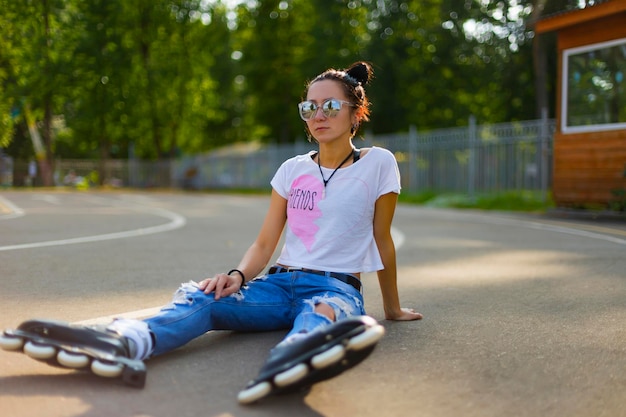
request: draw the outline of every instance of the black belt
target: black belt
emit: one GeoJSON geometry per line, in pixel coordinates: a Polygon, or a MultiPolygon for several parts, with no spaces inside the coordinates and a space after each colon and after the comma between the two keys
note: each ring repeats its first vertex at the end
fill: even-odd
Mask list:
{"type": "Polygon", "coordinates": [[[322,271],[303,268],[289,268],[276,265],[269,268],[268,273],[269,275],[278,273],[289,272],[302,272],[325,276],[331,277],[339,280],[350,285],[360,292],[361,290],[361,283],[359,279],[353,275],[343,273],[322,271]]]}

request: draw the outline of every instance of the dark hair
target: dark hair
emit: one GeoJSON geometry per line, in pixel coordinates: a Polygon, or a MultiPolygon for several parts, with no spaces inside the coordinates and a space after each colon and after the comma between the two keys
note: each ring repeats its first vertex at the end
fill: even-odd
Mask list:
{"type": "Polygon", "coordinates": [[[358,129],[362,121],[368,121],[370,112],[369,109],[370,103],[365,92],[364,86],[368,84],[373,78],[373,70],[371,64],[364,62],[356,62],[346,69],[342,70],[328,69],[316,77],[307,84],[304,94],[306,96],[311,85],[318,81],[329,80],[340,82],[349,101],[354,104],[356,110],[359,114],[357,125],[353,127],[353,135],[358,129]]]}

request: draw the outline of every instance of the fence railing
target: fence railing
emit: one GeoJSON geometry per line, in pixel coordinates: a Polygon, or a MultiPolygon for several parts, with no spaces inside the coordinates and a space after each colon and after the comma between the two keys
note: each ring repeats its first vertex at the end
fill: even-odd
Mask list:
{"type": "Polygon", "coordinates": [[[412,192],[423,190],[465,192],[471,195],[477,192],[493,192],[515,190],[533,190],[547,192],[551,183],[552,161],[551,152],[555,121],[547,119],[479,126],[471,119],[467,128],[442,129],[437,131],[420,133],[412,130],[408,134],[374,138],[373,142],[393,151],[396,155],[403,179],[403,187],[412,192]]]}
{"type": "MultiPolygon", "coordinates": [[[[472,117],[467,127],[419,132],[414,128],[405,133],[389,135],[376,135],[366,134],[363,142],[355,139],[357,147],[376,146],[384,147],[395,153],[401,173],[403,190],[412,193],[424,191],[476,193],[489,193],[516,190],[548,191],[551,182],[552,140],[555,124],[554,120],[545,118],[538,120],[478,126],[472,117]]],[[[158,187],[197,189],[251,188],[266,189],[273,174],[284,160],[294,155],[306,152],[316,146],[305,141],[287,145],[243,146],[166,161],[112,160],[103,162],[79,160],[58,160],[55,166],[55,177],[58,184],[94,177],[94,172],[98,172],[104,182],[113,185],[145,188],[158,187]]],[[[22,164],[15,161],[14,176],[19,181],[22,164]]]]}

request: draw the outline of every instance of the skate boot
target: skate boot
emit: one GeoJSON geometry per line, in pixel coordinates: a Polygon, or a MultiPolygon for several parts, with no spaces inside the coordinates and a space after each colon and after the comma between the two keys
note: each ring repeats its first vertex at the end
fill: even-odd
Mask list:
{"type": "Polygon", "coordinates": [[[81,370],[89,370],[98,376],[113,378],[121,377],[125,384],[142,389],[145,385],[146,369],[142,360],[136,358],[136,349],[135,342],[120,333],[116,328],[121,326],[115,322],[108,327],[100,326],[75,326],[64,322],[49,320],[30,320],[20,324],[16,330],[5,330],[0,336],[0,348],[9,351],[22,351],[27,355],[37,360],[44,361],[50,365],[81,370]]]}
{"type": "Polygon", "coordinates": [[[252,380],[238,395],[238,401],[242,404],[248,404],[259,400],[269,395],[290,392],[336,376],[360,363],[374,350],[376,344],[384,334],[384,327],[377,323],[373,318],[366,316],[360,316],[337,321],[330,325],[320,328],[293,342],[279,345],[273,349],[268,359],[256,379],[252,380]]]}

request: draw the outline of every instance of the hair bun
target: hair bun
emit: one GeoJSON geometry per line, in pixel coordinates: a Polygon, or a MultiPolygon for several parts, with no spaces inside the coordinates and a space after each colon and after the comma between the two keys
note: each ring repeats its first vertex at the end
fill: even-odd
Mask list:
{"type": "Polygon", "coordinates": [[[371,67],[368,63],[364,62],[359,62],[352,64],[349,68],[345,70],[346,74],[353,78],[362,85],[367,85],[373,77],[373,71],[371,67]]]}

